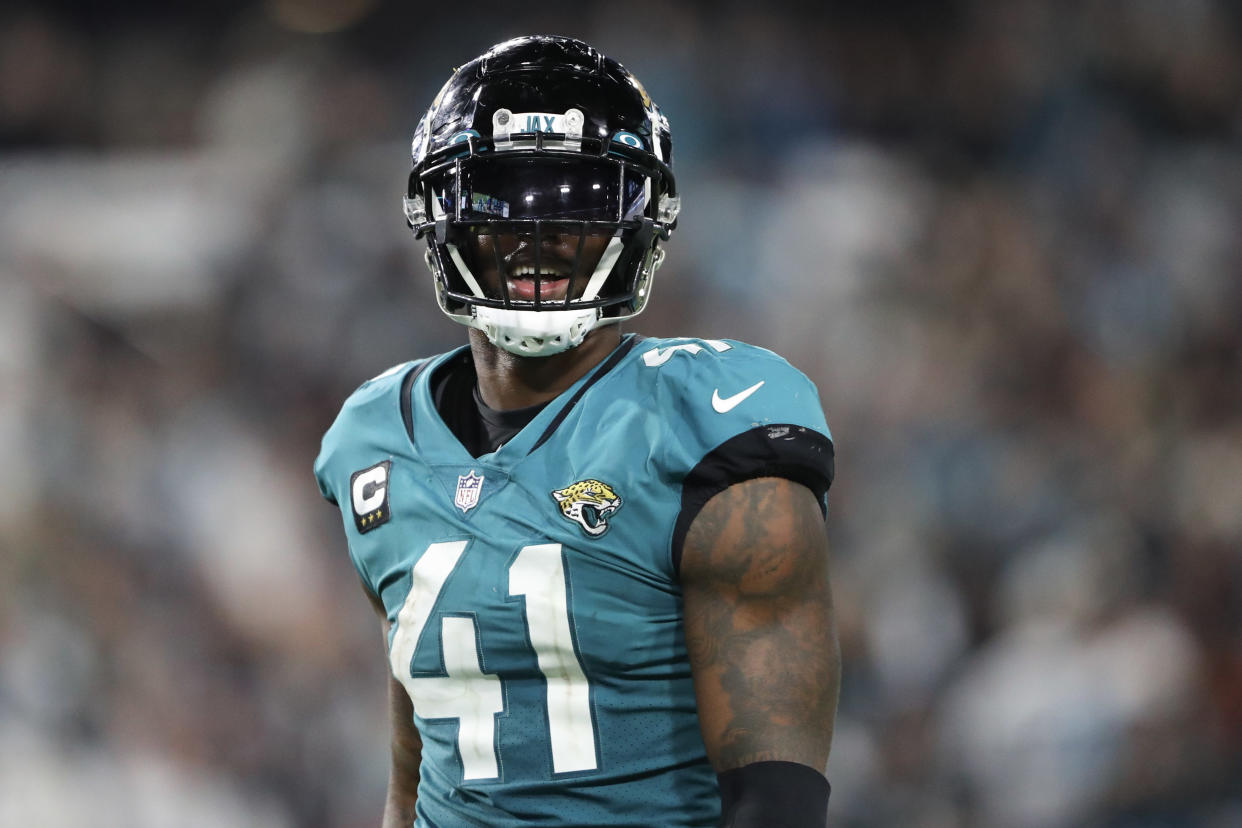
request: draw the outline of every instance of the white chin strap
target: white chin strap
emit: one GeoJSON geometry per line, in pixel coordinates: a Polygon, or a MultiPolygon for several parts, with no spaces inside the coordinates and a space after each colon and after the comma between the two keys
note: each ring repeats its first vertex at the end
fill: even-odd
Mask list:
{"type": "MultiPolygon", "coordinates": [[[[485,333],[492,344],[519,356],[549,356],[578,346],[592,329],[601,322],[602,310],[594,308],[532,311],[477,306],[473,317],[451,316],[485,333]]],[[[623,250],[623,242],[615,235],[607,245],[583,292],[581,299],[594,301],[623,250]]],[[[484,294],[477,280],[469,269],[455,245],[449,244],[447,248],[451,259],[473,294],[481,298],[484,294]]],[[[429,259],[429,265],[435,270],[435,264],[429,259]]]]}
{"type": "Polygon", "coordinates": [[[548,310],[540,311],[514,310],[479,306],[469,324],[485,333],[491,343],[511,353],[521,356],[549,356],[578,346],[599,321],[601,312],[597,309],[573,310],[548,310]]]}

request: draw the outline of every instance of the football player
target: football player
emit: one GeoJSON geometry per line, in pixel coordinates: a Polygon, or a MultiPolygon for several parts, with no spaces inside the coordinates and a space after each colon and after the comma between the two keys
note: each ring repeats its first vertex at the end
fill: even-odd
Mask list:
{"type": "Polygon", "coordinates": [[[680,208],[668,122],[636,78],[616,62],[578,40],[537,35],[501,43],[454,72],[416,128],[404,215],[426,249],[440,309],[469,329],[469,346],[397,366],[359,387],[327,433],[315,469],[322,493],[341,508],[351,558],[384,626],[391,672],[391,768],[385,826],[823,826],[830,787],[824,775],[838,695],[839,658],[830,592],[825,528],[826,496],[833,474],[833,445],[813,383],[772,352],[729,340],[651,339],[623,333],[619,324],[643,310],[680,208]]]}

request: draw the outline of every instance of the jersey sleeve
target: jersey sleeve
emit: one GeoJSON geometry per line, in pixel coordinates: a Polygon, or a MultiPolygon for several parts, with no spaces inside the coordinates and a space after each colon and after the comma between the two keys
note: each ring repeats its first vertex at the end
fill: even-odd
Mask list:
{"type": "Polygon", "coordinates": [[[674,437],[668,449],[670,467],[682,473],[680,508],[671,539],[672,564],[679,570],[682,547],[691,523],[711,497],[736,483],[760,477],[782,477],[804,485],[815,494],[826,516],[828,491],[834,476],[834,446],[815,385],[803,374],[771,351],[735,342],[714,342],[690,359],[672,360],[661,369],[673,368],[662,377],[658,403],[674,413],[674,437]]]}
{"type": "Polygon", "coordinates": [[[345,402],[336,419],[324,435],[313,469],[321,495],[339,509],[352,562],[363,582],[373,593],[379,594],[360,551],[358,540],[365,529],[359,524],[366,517],[357,513],[351,489],[351,482],[362,473],[382,467],[391,460],[393,440],[405,438],[400,428],[407,415],[400,396],[422,363],[412,362],[395,366],[360,386],[345,402]]]}

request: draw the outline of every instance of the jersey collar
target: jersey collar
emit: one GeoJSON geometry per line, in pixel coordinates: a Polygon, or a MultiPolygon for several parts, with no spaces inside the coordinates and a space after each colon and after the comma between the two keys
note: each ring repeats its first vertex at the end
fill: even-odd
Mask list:
{"type": "Polygon", "coordinates": [[[620,343],[597,367],[553,399],[520,431],[507,443],[495,451],[475,458],[466,450],[436,410],[431,391],[430,379],[439,367],[469,350],[467,345],[431,359],[414,369],[416,374],[408,388],[408,400],[401,400],[411,413],[407,424],[407,433],[416,454],[430,465],[484,463],[502,467],[511,466],[539,448],[549,439],[588,390],[617,366],[644,337],[636,334],[626,334],[620,343]]]}

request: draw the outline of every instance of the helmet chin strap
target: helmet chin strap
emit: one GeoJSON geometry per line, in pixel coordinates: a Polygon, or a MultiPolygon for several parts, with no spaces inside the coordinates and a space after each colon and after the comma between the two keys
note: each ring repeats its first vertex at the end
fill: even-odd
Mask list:
{"type": "MultiPolygon", "coordinates": [[[[664,260],[664,250],[657,248],[647,251],[641,266],[636,287],[636,303],[632,313],[604,318],[602,308],[544,310],[540,311],[508,309],[474,305],[465,313],[452,312],[447,305],[443,293],[437,290],[437,299],[442,310],[455,321],[483,332],[492,344],[518,356],[538,357],[554,355],[578,346],[592,330],[602,325],[618,323],[632,318],[642,311],[650,297],[652,277],[664,260]]],[[[615,236],[609,243],[584,292],[585,297],[594,298],[622,252],[622,242],[615,236]]],[[[483,292],[454,244],[444,246],[474,294],[482,298],[483,292]]],[[[428,267],[442,279],[443,275],[440,263],[429,248],[426,258],[428,267]]]]}
{"type": "MultiPolygon", "coordinates": [[[[603,313],[599,308],[547,310],[521,310],[476,306],[472,317],[449,314],[454,318],[484,332],[492,344],[518,356],[550,356],[578,346],[600,322],[603,313]]],[[[582,299],[595,299],[624,248],[619,234],[610,239],[585,288],[582,299]]],[[[482,298],[485,294],[455,245],[446,244],[449,256],[474,295],[482,298]]]]}
{"type": "Polygon", "coordinates": [[[491,343],[515,355],[535,357],[554,355],[578,346],[599,321],[601,314],[599,309],[529,311],[478,306],[469,325],[484,332],[491,343]]]}

